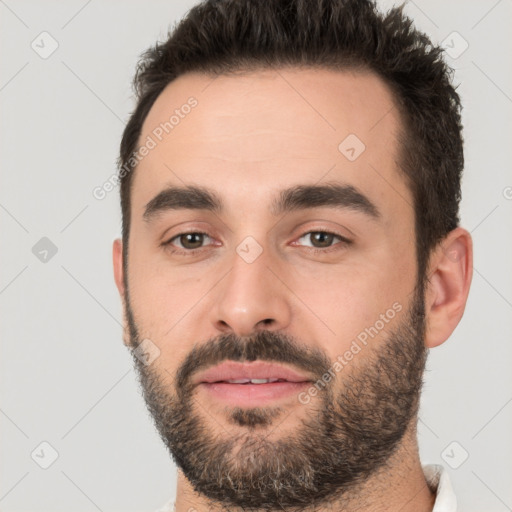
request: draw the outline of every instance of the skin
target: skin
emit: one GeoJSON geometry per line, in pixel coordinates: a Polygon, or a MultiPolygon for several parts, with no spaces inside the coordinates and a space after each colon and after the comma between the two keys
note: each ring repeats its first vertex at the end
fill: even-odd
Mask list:
{"type": "MultiPolygon", "coordinates": [[[[172,387],[172,378],[193,346],[225,333],[243,337],[264,329],[288,334],[334,361],[350,347],[351,341],[397,301],[404,308],[392,322],[400,322],[412,300],[417,278],[412,195],[398,169],[397,135],[402,124],[388,87],[372,73],[287,68],[283,70],[213,78],[198,73],[183,75],[167,86],[153,106],[142,128],[141,142],[193,95],[199,104],[139,163],[133,181],[128,267],[130,303],[141,338],[149,338],[161,351],[152,368],[172,387]],[[279,190],[298,184],[316,184],[329,182],[354,185],[376,205],[382,215],[377,222],[361,212],[324,207],[288,213],[277,218],[270,214],[270,202],[279,190]],[[192,184],[213,188],[227,206],[222,214],[194,210],[167,211],[149,224],[143,220],[144,206],[166,186],[192,184]],[[192,256],[174,254],[160,244],[185,231],[207,232],[202,249],[192,256]],[[312,253],[314,239],[305,233],[327,231],[347,237],[353,242],[347,246],[335,238],[328,253],[312,253]],[[353,163],[337,149],[348,134],[356,134],[367,148],[353,163]],[[260,256],[248,265],[235,249],[249,235],[264,249],[260,256]]],[[[472,271],[472,244],[469,232],[459,227],[448,234],[431,255],[428,271],[430,278],[424,295],[426,320],[425,347],[432,348],[447,340],[462,317],[470,286],[472,271]]],[[[357,486],[358,510],[430,511],[435,501],[421,470],[415,427],[411,425],[385,471],[357,486]]],[[[279,404],[285,410],[265,433],[271,442],[292,435],[314,406],[285,401],[279,404]]],[[[203,421],[213,433],[223,436],[245,428],[230,423],[224,407],[197,391],[195,398],[203,421]]],[[[198,512],[214,509],[192,488],[182,472],[178,470],[176,512],[186,512],[191,506],[198,512]]],[[[126,310],[121,239],[114,241],[113,256],[115,281],[126,310]]],[[[386,343],[386,328],[370,341],[375,351],[386,343]]],[[[344,380],[339,376],[332,384],[335,393],[343,392],[344,380]]],[[[361,365],[371,352],[362,351],[357,357],[361,365]]],[[[130,346],[128,326],[123,339],[130,346]]],[[[176,249],[185,250],[175,238],[176,249]]]]}

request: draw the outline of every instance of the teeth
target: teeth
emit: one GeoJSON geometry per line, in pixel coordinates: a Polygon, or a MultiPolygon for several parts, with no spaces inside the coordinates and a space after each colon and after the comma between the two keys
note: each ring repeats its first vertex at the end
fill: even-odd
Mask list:
{"type": "Polygon", "coordinates": [[[255,384],[260,384],[272,382],[275,382],[282,379],[273,378],[265,379],[254,379],[244,378],[242,379],[235,379],[224,381],[226,382],[234,384],[244,384],[248,383],[255,384]]]}

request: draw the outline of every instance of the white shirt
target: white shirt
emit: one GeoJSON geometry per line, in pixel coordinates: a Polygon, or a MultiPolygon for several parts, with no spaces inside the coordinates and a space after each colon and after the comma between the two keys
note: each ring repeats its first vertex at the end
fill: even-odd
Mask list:
{"type": "Polygon", "coordinates": [[[457,501],[447,470],[442,465],[434,464],[421,465],[422,466],[425,477],[430,486],[436,490],[436,498],[432,512],[457,512],[457,501]]]}
{"type": "MultiPolygon", "coordinates": [[[[427,482],[436,494],[436,498],[432,512],[457,512],[457,502],[455,494],[453,490],[449,476],[446,470],[442,465],[434,464],[426,464],[422,466],[427,482]]],[[[176,512],[174,506],[174,497],[155,512],[176,512]]]]}

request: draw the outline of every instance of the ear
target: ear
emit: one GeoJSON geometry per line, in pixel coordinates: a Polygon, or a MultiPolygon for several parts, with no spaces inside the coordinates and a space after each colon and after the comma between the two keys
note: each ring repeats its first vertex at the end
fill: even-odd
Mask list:
{"type": "Polygon", "coordinates": [[[429,279],[427,286],[425,299],[426,329],[425,343],[428,348],[436,347],[448,339],[462,318],[466,304],[471,282],[473,270],[473,251],[471,235],[467,230],[459,227],[450,232],[434,251],[431,257],[428,271],[429,279]]]}
{"type": "Polygon", "coordinates": [[[114,278],[117,288],[122,300],[124,301],[124,284],[123,273],[124,275],[123,266],[123,241],[119,238],[114,240],[113,245],[113,260],[114,278]]]}
{"type": "Polygon", "coordinates": [[[131,347],[126,311],[125,294],[123,260],[123,243],[121,239],[115,239],[113,243],[113,262],[114,278],[118,291],[120,295],[123,307],[123,342],[127,347],[131,347]]]}

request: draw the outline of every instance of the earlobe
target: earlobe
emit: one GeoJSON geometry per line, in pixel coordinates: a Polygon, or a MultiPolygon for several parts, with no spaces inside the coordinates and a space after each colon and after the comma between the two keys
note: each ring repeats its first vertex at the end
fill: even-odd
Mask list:
{"type": "Polygon", "coordinates": [[[471,236],[467,230],[459,227],[450,232],[434,251],[430,259],[429,276],[425,299],[426,329],[425,343],[428,348],[436,347],[446,341],[456,327],[462,317],[467,300],[473,272],[473,253],[471,236]]]}

